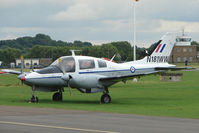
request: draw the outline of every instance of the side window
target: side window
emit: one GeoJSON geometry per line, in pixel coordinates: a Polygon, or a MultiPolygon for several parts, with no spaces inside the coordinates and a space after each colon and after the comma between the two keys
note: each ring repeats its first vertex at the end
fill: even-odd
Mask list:
{"type": "Polygon", "coordinates": [[[98,60],[98,64],[99,68],[103,68],[107,67],[107,66],[106,62],[102,60],[98,60]]]}
{"type": "Polygon", "coordinates": [[[95,68],[95,65],[94,60],[84,59],[86,60],[82,59],[84,60],[79,60],[79,68],[82,69],[90,69],[95,68]]]}

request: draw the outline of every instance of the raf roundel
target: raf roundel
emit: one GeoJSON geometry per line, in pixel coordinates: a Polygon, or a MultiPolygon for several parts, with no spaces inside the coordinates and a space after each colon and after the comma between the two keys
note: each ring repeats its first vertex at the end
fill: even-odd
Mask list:
{"type": "Polygon", "coordinates": [[[135,67],[132,66],[130,69],[131,72],[134,73],[135,73],[136,70],[135,67]]]}

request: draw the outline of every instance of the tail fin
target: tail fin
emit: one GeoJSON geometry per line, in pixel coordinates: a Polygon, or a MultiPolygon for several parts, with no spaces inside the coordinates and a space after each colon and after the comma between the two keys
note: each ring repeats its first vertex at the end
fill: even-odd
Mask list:
{"type": "Polygon", "coordinates": [[[133,63],[168,63],[169,61],[172,50],[176,41],[176,35],[173,33],[166,33],[157,44],[155,49],[154,50],[151,55],[146,56],[144,59],[140,60],[139,60],[133,63]]]}
{"type": "Polygon", "coordinates": [[[176,36],[172,33],[168,33],[164,35],[158,43],[157,47],[156,48],[151,55],[152,56],[165,56],[169,57],[171,54],[173,48],[176,41],[176,36]]]}

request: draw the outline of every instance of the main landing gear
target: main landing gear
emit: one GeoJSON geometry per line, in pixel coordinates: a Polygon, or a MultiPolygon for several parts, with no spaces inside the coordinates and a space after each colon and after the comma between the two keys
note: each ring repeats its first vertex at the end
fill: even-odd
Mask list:
{"type": "Polygon", "coordinates": [[[52,98],[53,101],[62,101],[63,100],[62,93],[63,89],[60,89],[59,92],[54,93],[53,97],[52,98]]]}
{"type": "Polygon", "coordinates": [[[101,97],[101,103],[102,103],[106,104],[111,103],[111,98],[109,94],[108,88],[106,86],[104,93],[101,97]]]}
{"type": "Polygon", "coordinates": [[[53,101],[62,101],[63,97],[62,99],[62,92],[58,92],[54,93],[54,94],[52,98],[53,101]]]}

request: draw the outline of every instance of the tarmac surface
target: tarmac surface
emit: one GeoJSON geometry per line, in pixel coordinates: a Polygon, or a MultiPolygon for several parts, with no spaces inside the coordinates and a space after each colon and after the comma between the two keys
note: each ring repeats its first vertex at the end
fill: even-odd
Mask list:
{"type": "Polygon", "coordinates": [[[191,119],[168,118],[166,117],[140,116],[138,115],[116,114],[84,111],[68,110],[60,109],[40,108],[26,107],[4,106],[0,106],[0,133],[56,133],[54,132],[61,133],[199,133],[199,120],[191,119]]]}

